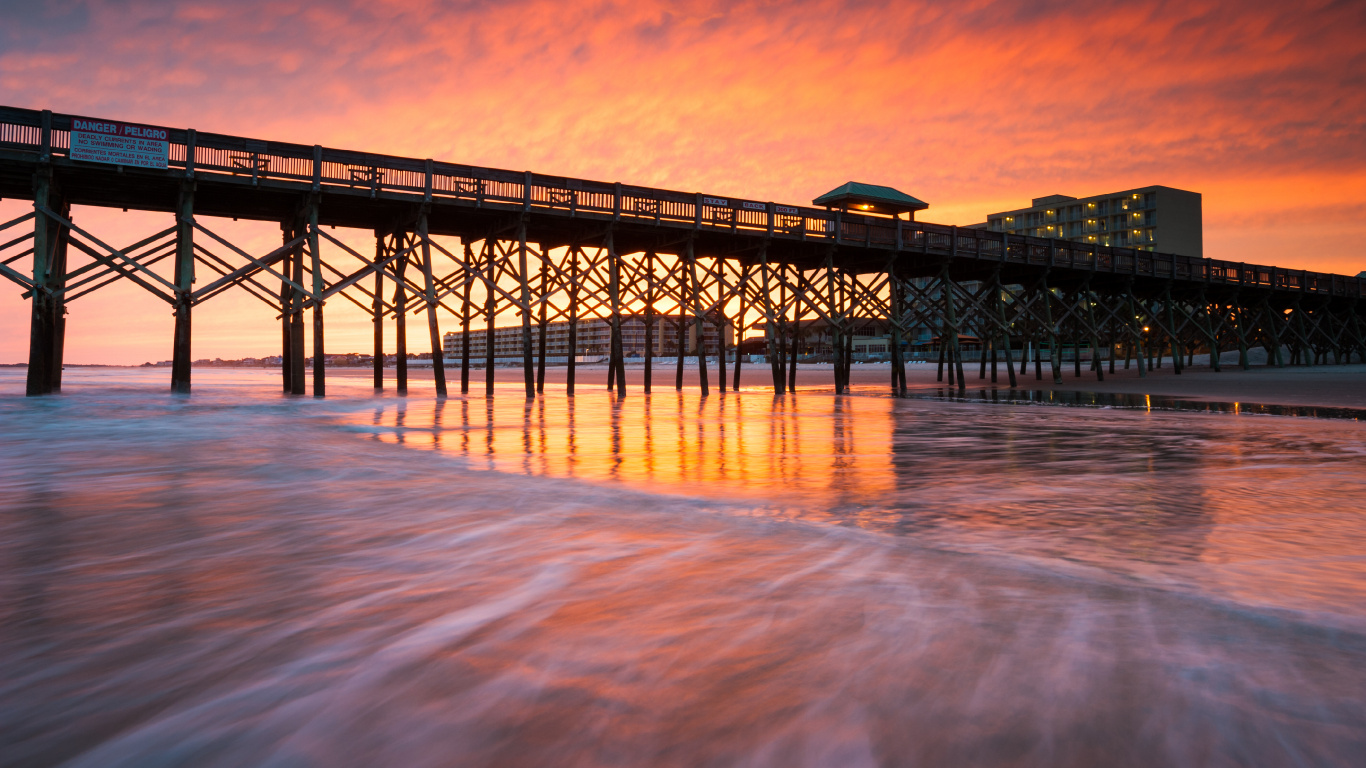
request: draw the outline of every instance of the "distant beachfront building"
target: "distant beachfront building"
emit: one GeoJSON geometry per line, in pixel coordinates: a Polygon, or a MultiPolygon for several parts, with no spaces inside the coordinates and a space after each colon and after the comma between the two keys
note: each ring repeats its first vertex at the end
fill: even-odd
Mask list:
{"type": "MultiPolygon", "coordinates": [[[[609,355],[611,328],[609,319],[585,318],[578,321],[575,356],[581,358],[609,355]]],[[[660,357],[676,355],[678,350],[678,315],[656,315],[654,321],[653,354],[660,357]]],[[[494,356],[497,361],[521,360],[523,353],[523,330],[521,324],[494,328],[494,356]]],[[[643,357],[646,347],[644,314],[622,315],[622,344],[625,357],[643,357]]],[[[569,354],[569,323],[565,321],[547,323],[547,360],[557,358],[557,362],[566,361],[569,354]]],[[[703,323],[704,355],[717,355],[718,340],[723,340],[728,350],[733,346],[733,327],[728,323],[721,328],[709,320],[703,323]]],[[[475,362],[486,359],[487,328],[472,328],[470,334],[470,356],[475,362]]],[[[448,360],[457,359],[462,355],[463,332],[450,332],[443,336],[443,355],[448,360]]],[[[696,354],[697,333],[694,319],[690,316],[685,319],[685,354],[696,354]]],[[[539,327],[532,324],[533,354],[539,354],[539,327]]]]}
{"type": "Polygon", "coordinates": [[[1150,186],[1082,198],[1056,194],[1033,199],[1031,207],[990,214],[986,223],[975,227],[999,232],[1061,239],[1107,246],[1121,246],[1194,257],[1203,257],[1202,214],[1202,196],[1198,193],[1162,186],[1150,186]]]}
{"type": "MultiPolygon", "coordinates": [[[[890,360],[891,346],[891,328],[888,320],[868,317],[847,318],[843,332],[847,334],[853,360],[890,360]]],[[[804,319],[797,327],[799,359],[814,358],[823,361],[834,356],[834,328],[824,319],[804,319]]],[[[931,343],[933,334],[930,329],[917,327],[902,335],[902,344],[906,352],[931,343]]],[[[746,353],[767,354],[766,323],[760,323],[755,330],[764,335],[745,340],[741,346],[746,353]]],[[[793,324],[789,321],[779,327],[784,337],[784,344],[790,346],[793,324]]]]}

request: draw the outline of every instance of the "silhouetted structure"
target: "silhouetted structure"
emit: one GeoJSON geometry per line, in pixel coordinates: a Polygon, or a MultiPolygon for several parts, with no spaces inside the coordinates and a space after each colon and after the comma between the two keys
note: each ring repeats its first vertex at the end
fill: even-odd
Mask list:
{"type": "MultiPolygon", "coordinates": [[[[527,396],[541,389],[548,323],[598,317],[611,323],[609,386],[625,392],[621,317],[639,314],[648,340],[665,322],[693,325],[731,325],[737,339],[762,322],[777,393],[795,380],[795,358],[788,343],[804,319],[821,319],[832,329],[836,391],[847,389],[853,323],[876,317],[890,323],[893,388],[905,391],[901,337],[909,328],[938,328],[940,375],[964,386],[960,339],[968,335],[1008,354],[1012,343],[1048,351],[1053,379],[1060,380],[1062,345],[1092,348],[1091,370],[1102,377],[1100,349],[1125,348],[1143,374],[1147,358],[1169,347],[1179,372],[1181,353],[1196,345],[1219,351],[1264,346],[1273,365],[1366,357],[1360,320],[1363,280],[1351,277],[936,225],[882,216],[681,192],[178,130],[130,128],[134,135],[165,136],[164,167],[143,168],[71,159],[73,116],[0,107],[0,196],[34,200],[34,211],[0,226],[9,230],[32,222],[32,230],[0,245],[0,273],[22,286],[33,303],[28,393],[59,391],[64,318],[69,303],[115,280],[131,280],[174,309],[172,388],[189,391],[192,309],[228,289],[245,289],[281,316],[285,391],[305,392],[304,315],[312,314],[314,359],[323,362],[324,308],[329,299],[349,300],[373,314],[377,353],[388,319],[398,324],[397,386],[407,391],[405,324],[409,315],[426,314],[438,393],[447,391],[438,311],[456,318],[466,339],[477,322],[492,340],[499,312],[518,313],[527,396]],[[123,248],[110,247],[71,219],[72,204],[167,212],[167,227],[123,248]],[[264,254],[251,254],[205,226],[205,216],[280,222],[284,244],[264,254]],[[374,253],[359,253],[328,232],[335,225],[374,232],[374,253]],[[93,262],[68,270],[67,255],[73,247],[93,262]],[[169,279],[151,268],[168,259],[174,268],[169,279]],[[14,267],[31,258],[26,274],[14,267]]],[[[325,394],[325,363],[312,367],[313,394],[325,394]]],[[[469,351],[461,359],[461,390],[469,388],[469,351]]],[[[701,390],[709,391],[708,363],[700,357],[701,390]]],[[[376,354],[375,387],[383,387],[382,354],[376,354]]],[[[681,347],[674,362],[680,388],[684,356],[681,347]]],[[[647,340],[645,366],[652,367],[654,345],[647,340]]],[[[727,386],[724,354],[716,384],[727,386]]],[[[492,392],[492,365],[487,365],[486,389],[492,392]]],[[[96,129],[121,124],[83,121],[96,129]]]]}

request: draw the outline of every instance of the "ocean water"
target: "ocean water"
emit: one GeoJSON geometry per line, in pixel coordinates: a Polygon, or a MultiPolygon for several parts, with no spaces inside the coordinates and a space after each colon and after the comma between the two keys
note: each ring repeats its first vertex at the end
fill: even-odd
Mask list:
{"type": "Polygon", "coordinates": [[[365,766],[1362,765],[1366,754],[1366,438],[1360,421],[1206,412],[903,400],[874,395],[660,392],[617,399],[595,388],[526,402],[515,385],[493,398],[374,395],[363,378],[330,380],[327,400],[284,397],[268,372],[197,371],[193,397],[167,395],[163,372],[69,370],[62,397],[22,398],[22,371],[0,372],[0,764],[95,766],[365,766]]]}

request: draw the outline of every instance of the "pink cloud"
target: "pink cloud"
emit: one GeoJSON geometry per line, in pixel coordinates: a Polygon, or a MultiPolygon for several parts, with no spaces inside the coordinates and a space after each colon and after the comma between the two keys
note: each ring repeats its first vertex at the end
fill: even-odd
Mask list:
{"type": "Polygon", "coordinates": [[[1356,274],[1366,225],[1357,214],[1366,189],[1366,6],[1351,3],[1169,2],[1082,5],[1051,2],[683,2],[452,2],[257,3],[207,0],[190,4],[95,2],[29,13],[0,32],[0,79],[7,103],[205,130],[800,203],[849,178],[891,184],[932,202],[925,218],[963,224],[1045,193],[1089,194],[1159,182],[1204,192],[1208,255],[1356,274]],[[1296,252],[1294,234],[1318,228],[1338,233],[1296,252]]]}

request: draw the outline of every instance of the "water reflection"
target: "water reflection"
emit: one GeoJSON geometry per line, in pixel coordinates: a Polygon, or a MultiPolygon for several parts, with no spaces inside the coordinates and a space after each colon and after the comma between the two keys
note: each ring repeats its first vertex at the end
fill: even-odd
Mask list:
{"type": "Polygon", "coordinates": [[[436,422],[437,405],[419,400],[386,400],[380,421],[367,417],[364,428],[382,441],[430,449],[491,471],[607,483],[679,496],[743,502],[762,515],[824,522],[917,537],[917,541],[957,549],[1000,551],[1096,566],[1132,575],[1159,576],[1284,605],[1366,598],[1366,575],[1354,561],[1347,576],[1311,584],[1297,575],[1306,552],[1320,549],[1319,529],[1294,524],[1249,546],[1243,536],[1212,535],[1295,519],[1326,526],[1366,545],[1366,527],[1339,519],[1343,499],[1366,498],[1366,486],[1345,478],[1363,467],[1362,437],[1353,423],[1195,417],[1161,411],[981,407],[975,404],[871,397],[790,396],[738,393],[704,399],[685,392],[622,398],[591,392],[570,398],[459,400],[460,424],[436,422]],[[1322,476],[1307,487],[1301,480],[1310,466],[1322,476]],[[477,423],[468,416],[481,402],[484,413],[477,423]],[[442,441],[441,435],[453,429],[462,439],[442,441]]]}
{"type": "Polygon", "coordinates": [[[201,385],[192,402],[135,391],[0,401],[0,762],[19,766],[262,765],[1008,765],[1353,764],[1365,737],[1366,641],[1361,606],[1366,603],[1365,443],[1354,422],[800,395],[657,393],[649,397],[403,399],[371,396],[281,399],[274,378],[201,385]]]}
{"type": "MultiPolygon", "coordinates": [[[[1340,407],[1285,405],[1197,400],[1158,395],[1055,390],[1022,390],[985,389],[967,393],[948,389],[940,389],[934,392],[913,392],[905,397],[941,401],[1004,404],[1041,404],[1070,406],[1215,413],[1288,416],[1308,418],[1366,420],[1366,410],[1340,407]]],[[[871,391],[860,394],[886,397],[886,392],[871,391]]]]}

